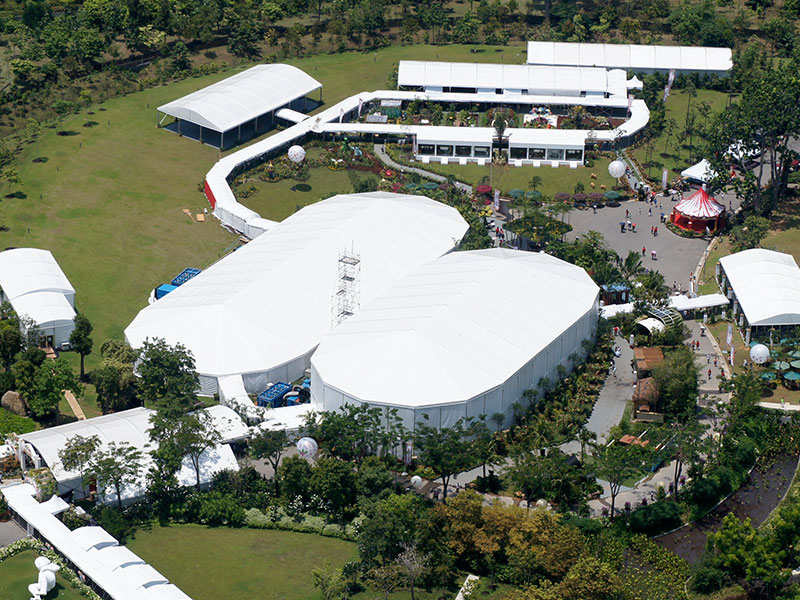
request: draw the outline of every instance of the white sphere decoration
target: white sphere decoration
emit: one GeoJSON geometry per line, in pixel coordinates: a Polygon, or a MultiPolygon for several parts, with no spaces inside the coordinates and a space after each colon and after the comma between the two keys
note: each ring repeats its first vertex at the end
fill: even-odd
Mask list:
{"type": "Polygon", "coordinates": [[[543,508],[547,508],[548,504],[547,500],[541,498],[536,501],[536,507],[541,509],[543,508]]]}
{"type": "Polygon", "coordinates": [[[317,442],[313,438],[307,437],[303,437],[297,441],[296,446],[298,453],[305,458],[313,458],[317,453],[319,448],[317,442]]]}
{"type": "Polygon", "coordinates": [[[422,484],[422,478],[418,475],[414,475],[411,479],[410,481],[411,485],[415,488],[419,488],[422,484]]]}
{"type": "Polygon", "coordinates": [[[770,353],[769,349],[766,345],[762,344],[755,344],[750,350],[750,357],[755,364],[764,364],[769,359],[770,353]]]}
{"type": "Polygon", "coordinates": [[[626,171],[626,164],[619,160],[615,160],[610,163],[608,169],[609,173],[613,178],[618,179],[624,175],[626,171]]]}
{"type": "Polygon", "coordinates": [[[298,145],[295,145],[290,147],[287,153],[290,160],[295,163],[299,163],[303,161],[306,154],[305,149],[298,145]]]}

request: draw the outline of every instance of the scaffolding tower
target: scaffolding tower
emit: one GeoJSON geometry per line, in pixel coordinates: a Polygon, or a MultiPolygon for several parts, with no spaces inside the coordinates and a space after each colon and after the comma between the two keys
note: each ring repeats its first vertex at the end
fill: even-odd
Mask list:
{"type": "Polygon", "coordinates": [[[359,307],[360,265],[360,255],[351,248],[350,250],[345,249],[339,256],[338,263],[338,270],[337,287],[333,297],[332,308],[332,321],[333,327],[337,326],[354,314],[359,307]]]}

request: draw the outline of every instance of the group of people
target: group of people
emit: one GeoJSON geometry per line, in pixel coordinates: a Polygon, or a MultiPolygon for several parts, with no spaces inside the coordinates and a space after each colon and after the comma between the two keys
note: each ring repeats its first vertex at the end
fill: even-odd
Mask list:
{"type": "Polygon", "coordinates": [[[653,237],[657,237],[658,235],[658,227],[656,226],[651,226],[651,234],[653,237]]]}
{"type": "MultiPolygon", "coordinates": [[[[657,260],[657,254],[656,250],[651,250],[651,256],[652,260],[657,260]]],[[[642,246],[642,257],[646,257],[646,247],[642,246]]]]}

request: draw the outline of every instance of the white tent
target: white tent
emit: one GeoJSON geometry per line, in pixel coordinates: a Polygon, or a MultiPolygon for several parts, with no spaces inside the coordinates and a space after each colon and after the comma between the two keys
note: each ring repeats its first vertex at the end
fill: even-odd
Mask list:
{"type": "MultiPolygon", "coordinates": [[[[144,474],[152,461],[149,453],[149,435],[151,410],[140,407],[20,435],[22,439],[32,445],[50,469],[58,485],[59,493],[81,492],[80,472],[65,469],[58,454],[68,439],[77,434],[84,436],[96,436],[101,440],[100,448],[105,450],[110,442],[126,443],[142,451],[143,473],[138,483],[123,490],[123,501],[130,501],[142,495],[145,488],[144,474]]],[[[228,443],[243,439],[247,436],[247,428],[235,412],[225,406],[214,406],[204,410],[211,416],[215,427],[222,437],[220,445],[205,452],[201,458],[201,485],[207,485],[215,473],[224,469],[238,470],[238,464],[228,443]]],[[[182,485],[190,486],[196,484],[196,474],[190,460],[186,457],[177,478],[182,485]]],[[[113,489],[102,490],[105,501],[110,502],[117,501],[113,489]]]]}
{"type": "Polygon", "coordinates": [[[62,344],[69,342],[70,335],[74,328],[74,319],[76,314],[72,306],[64,295],[57,292],[44,291],[31,293],[12,299],[10,302],[16,313],[21,317],[26,316],[33,320],[44,338],[48,341],[50,345],[60,349],[62,344]]]}
{"type": "Polygon", "coordinates": [[[495,93],[499,89],[502,93],[533,94],[554,96],[579,96],[584,95],[617,96],[625,94],[625,72],[620,80],[618,76],[611,76],[607,70],[602,68],[590,68],[495,64],[432,62],[402,60],[398,65],[398,87],[403,88],[421,88],[428,91],[470,90],[495,93]]]}
{"type": "Polygon", "coordinates": [[[694,164],[681,172],[681,176],[689,180],[701,183],[708,183],[715,175],[708,160],[703,159],[698,163],[694,164]]]}
{"type": "Polygon", "coordinates": [[[158,111],[220,133],[232,129],[301,98],[322,87],[320,83],[296,67],[283,64],[258,65],[167,104],[158,107],[158,111]]]}
{"type": "Polygon", "coordinates": [[[749,326],[793,326],[800,325],[800,270],[792,255],[763,249],[751,249],[720,258],[719,262],[721,269],[721,283],[724,290],[729,287],[733,296],[735,312],[736,302],[740,306],[749,326]]]}
{"type": "Polygon", "coordinates": [[[582,341],[592,337],[598,317],[599,289],[583,269],[548,255],[512,250],[494,249],[448,254],[419,268],[325,337],[312,358],[312,405],[321,410],[334,410],[346,403],[359,403],[396,408],[406,427],[411,428],[427,414],[431,425],[449,427],[460,418],[501,413],[509,423],[515,403],[522,402],[525,390],[537,388],[542,377],[555,381],[558,365],[569,367],[569,355],[582,352],[582,341]]]}
{"type": "Polygon", "coordinates": [[[75,290],[54,258],[50,251],[32,248],[18,248],[0,252],[0,288],[2,288],[1,300],[13,300],[29,293],[46,291],[59,293],[65,296],[70,305],[74,306],[75,290]]]}
{"type": "Polygon", "coordinates": [[[362,306],[419,266],[449,251],[457,245],[469,227],[456,209],[424,197],[377,192],[336,196],[304,208],[140,312],[125,331],[126,340],[134,347],[140,347],[147,338],[163,337],[169,344],[182,343],[193,353],[204,393],[211,394],[218,392],[217,377],[243,373],[246,391],[258,393],[266,390],[268,382],[292,381],[301,376],[316,345],[331,328],[340,257],[346,249],[360,255],[359,299],[362,306]]]}
{"type": "Polygon", "coordinates": [[[527,64],[553,66],[562,65],[586,67],[599,67],[624,69],[639,72],[666,72],[673,69],[677,72],[686,72],[713,73],[724,76],[732,67],[732,52],[730,48],[721,48],[686,46],[667,46],[618,44],[528,41],[527,64]]]}

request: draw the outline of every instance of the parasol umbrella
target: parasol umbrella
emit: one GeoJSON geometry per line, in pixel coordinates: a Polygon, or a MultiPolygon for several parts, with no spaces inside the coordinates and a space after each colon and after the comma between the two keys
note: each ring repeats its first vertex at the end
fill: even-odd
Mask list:
{"type": "Polygon", "coordinates": [[[492,187],[484,184],[485,185],[478,185],[475,189],[476,192],[480,194],[490,194],[492,191],[492,187]]]}
{"type": "Polygon", "coordinates": [[[588,196],[586,194],[582,193],[575,193],[577,194],[573,194],[572,199],[577,202],[582,202],[586,200],[588,196]]]}
{"type": "Polygon", "coordinates": [[[770,380],[775,380],[776,378],[776,374],[772,372],[766,372],[761,374],[761,379],[770,380]]]}
{"type": "Polygon", "coordinates": [[[561,201],[569,200],[570,198],[570,194],[563,192],[559,192],[554,195],[554,199],[561,201]]]}
{"type": "Polygon", "coordinates": [[[800,359],[800,351],[794,350],[796,351],[789,352],[788,355],[789,357],[797,359],[800,359]]]}
{"type": "Polygon", "coordinates": [[[798,373],[794,371],[789,371],[783,375],[784,379],[791,381],[800,381],[800,373],[798,373]]]}
{"type": "Polygon", "coordinates": [[[427,182],[422,185],[423,190],[424,189],[429,190],[435,190],[439,188],[439,184],[432,182],[427,182]]]}
{"type": "Polygon", "coordinates": [[[541,198],[542,197],[542,193],[538,191],[529,191],[525,193],[525,197],[530,200],[537,200],[541,198]]]}
{"type": "Polygon", "coordinates": [[[451,184],[447,183],[443,183],[439,185],[438,188],[442,190],[447,190],[451,188],[452,187],[451,184]]]}
{"type": "Polygon", "coordinates": [[[411,191],[417,190],[420,186],[418,184],[414,183],[409,183],[405,184],[404,189],[411,191]]]}
{"type": "Polygon", "coordinates": [[[520,189],[513,189],[508,192],[508,196],[512,198],[517,199],[521,198],[525,194],[524,190],[520,189]]]}
{"type": "Polygon", "coordinates": [[[609,190],[603,194],[606,199],[611,200],[617,200],[621,198],[621,195],[617,192],[613,190],[609,190]]]}
{"type": "Polygon", "coordinates": [[[751,348],[756,345],[760,343],[759,342],[754,340],[750,342],[749,347],[751,348]]]}
{"type": "Polygon", "coordinates": [[[790,364],[784,361],[777,361],[773,363],[774,368],[782,371],[787,370],[790,368],[790,364]]]}
{"type": "Polygon", "coordinates": [[[800,369],[800,360],[795,360],[790,362],[790,366],[795,369],[800,369]]]}
{"type": "Polygon", "coordinates": [[[599,192],[593,192],[588,195],[589,200],[594,201],[602,201],[605,197],[603,193],[599,192]]]}

